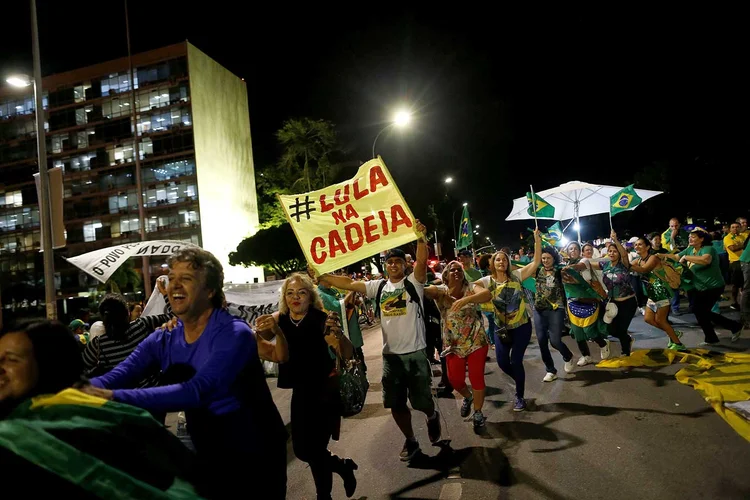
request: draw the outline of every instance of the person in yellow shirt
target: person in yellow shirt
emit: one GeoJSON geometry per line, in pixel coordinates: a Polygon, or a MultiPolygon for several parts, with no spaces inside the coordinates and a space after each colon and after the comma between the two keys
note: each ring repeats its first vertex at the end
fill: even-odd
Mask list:
{"type": "Polygon", "coordinates": [[[741,227],[740,223],[736,222],[731,224],[730,229],[730,233],[724,237],[723,242],[728,254],[730,266],[729,268],[730,282],[732,286],[732,303],[730,307],[735,310],[741,310],[738,301],[739,292],[743,289],[744,280],[741,268],[740,257],[744,249],[747,233],[741,233],[741,227]]]}

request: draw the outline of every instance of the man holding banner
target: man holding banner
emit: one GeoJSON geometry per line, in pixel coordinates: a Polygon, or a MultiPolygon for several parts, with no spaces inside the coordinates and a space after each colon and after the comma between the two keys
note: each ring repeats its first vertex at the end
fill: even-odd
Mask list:
{"type": "Polygon", "coordinates": [[[376,309],[380,311],[383,340],[383,372],[382,381],[384,406],[391,409],[393,418],[406,439],[399,458],[403,461],[409,461],[419,452],[420,448],[412,427],[411,413],[407,405],[407,398],[414,409],[423,412],[427,417],[428,437],[433,444],[440,440],[441,430],[439,415],[435,408],[431,390],[431,367],[424,350],[426,346],[423,306],[427,264],[429,252],[425,236],[425,228],[419,221],[415,221],[416,230],[419,236],[414,272],[406,277],[406,255],[401,249],[390,250],[386,256],[387,279],[359,282],[343,276],[326,275],[320,276],[320,281],[334,287],[366,294],[368,298],[376,298],[376,309]]]}

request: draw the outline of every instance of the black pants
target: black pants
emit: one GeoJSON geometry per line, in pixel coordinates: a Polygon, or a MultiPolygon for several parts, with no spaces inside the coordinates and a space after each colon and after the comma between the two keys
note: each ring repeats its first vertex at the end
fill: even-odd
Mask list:
{"type": "Polygon", "coordinates": [[[247,413],[240,411],[218,416],[196,410],[186,412],[188,428],[196,450],[200,467],[199,494],[210,499],[223,499],[236,498],[237,492],[247,490],[248,485],[252,485],[253,494],[265,499],[286,499],[286,465],[286,433],[280,419],[266,422],[258,422],[248,418],[247,413]]]}
{"type": "Polygon", "coordinates": [[[615,302],[619,311],[608,328],[609,334],[619,340],[621,344],[622,355],[627,356],[631,353],[631,343],[632,339],[628,333],[628,329],[638,306],[636,297],[632,297],[626,300],[615,302]]]}
{"type": "Polygon", "coordinates": [[[329,452],[328,445],[331,437],[338,434],[338,426],[340,422],[340,415],[338,399],[338,386],[336,378],[331,378],[324,388],[317,384],[307,387],[294,387],[291,402],[291,431],[294,452],[298,459],[309,464],[316,487],[317,499],[322,500],[327,500],[331,498],[333,472],[340,473],[344,467],[344,460],[329,452]]]}
{"type": "MultiPolygon", "coordinates": [[[[581,341],[577,341],[577,344],[582,356],[590,356],[591,354],[588,344],[588,341],[585,340],[581,341]]],[[[591,340],[594,342],[601,348],[605,347],[606,343],[605,339],[601,338],[596,338],[591,340]]]]}
{"type": "Polygon", "coordinates": [[[711,310],[714,305],[719,299],[723,291],[723,287],[716,288],[702,291],[694,290],[690,293],[693,300],[693,310],[699,325],[704,332],[705,342],[714,343],[719,341],[714,329],[714,324],[734,332],[742,328],[740,323],[713,312],[711,310]]]}

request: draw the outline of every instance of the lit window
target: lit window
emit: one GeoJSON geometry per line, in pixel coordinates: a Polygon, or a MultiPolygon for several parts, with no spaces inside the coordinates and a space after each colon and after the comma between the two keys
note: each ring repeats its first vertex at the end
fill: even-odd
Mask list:
{"type": "Polygon", "coordinates": [[[83,229],[84,237],[84,241],[87,242],[96,241],[96,230],[102,228],[102,223],[99,221],[92,221],[92,222],[84,224],[83,229]]]}

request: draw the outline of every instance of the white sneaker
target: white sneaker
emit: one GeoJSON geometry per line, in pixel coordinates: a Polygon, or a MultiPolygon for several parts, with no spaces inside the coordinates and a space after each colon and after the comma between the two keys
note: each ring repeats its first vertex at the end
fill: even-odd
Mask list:
{"type": "Polygon", "coordinates": [[[741,328],[735,332],[732,332],[731,341],[732,342],[737,342],[740,338],[743,332],[744,328],[741,328]]]}
{"type": "Polygon", "coordinates": [[[609,358],[611,353],[610,348],[610,342],[609,340],[605,340],[606,345],[604,347],[600,348],[601,360],[605,360],[609,358]]]}
{"type": "Polygon", "coordinates": [[[577,365],[580,367],[586,366],[587,364],[591,364],[595,361],[589,356],[583,356],[578,360],[577,365]]]}
{"type": "Polygon", "coordinates": [[[566,373],[570,373],[574,371],[575,369],[575,362],[572,357],[569,361],[565,362],[564,369],[566,373]]]}
{"type": "Polygon", "coordinates": [[[556,374],[549,372],[548,371],[543,379],[543,382],[551,382],[557,379],[558,378],[556,374]]]}
{"type": "Polygon", "coordinates": [[[639,307],[638,310],[641,315],[645,316],[645,310],[646,312],[645,308],[641,307],[639,307]]]}

